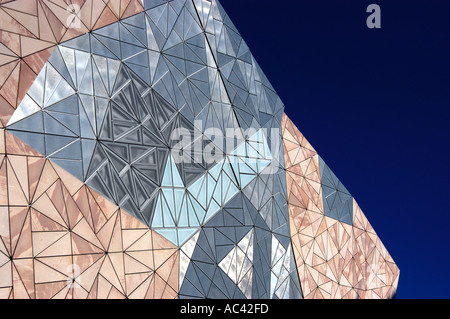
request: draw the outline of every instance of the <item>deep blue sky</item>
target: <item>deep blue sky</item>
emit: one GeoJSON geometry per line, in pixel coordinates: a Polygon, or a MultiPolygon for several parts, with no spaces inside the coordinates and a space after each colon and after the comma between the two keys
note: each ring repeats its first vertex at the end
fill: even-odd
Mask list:
{"type": "Polygon", "coordinates": [[[450,147],[450,2],[443,0],[412,1],[400,0],[322,0],[318,1],[220,0],[223,6],[247,43],[256,59],[286,106],[286,112],[356,199],[376,231],[401,270],[400,280],[397,298],[450,298],[450,239],[450,186],[450,147]],[[366,25],[366,7],[373,2],[381,6],[382,29],[368,29],[366,25]]]}

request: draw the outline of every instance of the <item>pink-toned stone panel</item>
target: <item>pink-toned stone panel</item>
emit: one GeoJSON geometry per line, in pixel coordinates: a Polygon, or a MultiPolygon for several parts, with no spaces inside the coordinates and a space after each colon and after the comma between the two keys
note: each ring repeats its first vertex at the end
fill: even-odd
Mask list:
{"type": "Polygon", "coordinates": [[[65,298],[73,299],[96,298],[176,298],[178,293],[179,263],[179,250],[167,240],[48,160],[7,132],[0,130],[0,151],[0,182],[2,186],[0,196],[0,298],[34,299],[65,298]]]}
{"type": "Polygon", "coordinates": [[[282,123],[285,158],[286,176],[292,244],[302,288],[303,294],[306,299],[319,299],[392,298],[395,294],[399,276],[399,270],[378,237],[356,202],[353,202],[353,226],[347,224],[325,216],[323,210],[319,161],[317,153],[285,114],[282,123]]]}

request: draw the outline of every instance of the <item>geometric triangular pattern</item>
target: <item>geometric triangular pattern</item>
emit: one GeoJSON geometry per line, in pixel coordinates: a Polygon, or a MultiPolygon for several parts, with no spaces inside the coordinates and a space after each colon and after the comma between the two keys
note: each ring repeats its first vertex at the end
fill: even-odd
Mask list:
{"type": "MultiPolygon", "coordinates": [[[[161,167],[157,165],[167,160],[169,150],[174,147],[171,135],[172,131],[183,130],[202,134],[212,124],[221,127],[223,132],[230,126],[239,127],[230,105],[216,66],[193,6],[190,1],[147,6],[146,11],[58,45],[9,122],[8,129],[24,141],[84,182],[147,224],[151,221],[156,203],[157,189],[161,184],[161,167]],[[198,120],[208,124],[194,127],[198,120]],[[208,111],[208,116],[203,118],[202,110],[208,111]],[[28,123],[40,123],[37,127],[28,123]]],[[[179,164],[186,185],[207,168],[203,161],[189,165],[179,164]]]]}
{"type": "Polygon", "coordinates": [[[247,45],[218,1],[194,1],[202,25],[215,60],[219,68],[224,87],[240,127],[244,129],[261,127],[267,129],[267,141],[271,148],[272,156],[272,163],[263,176],[258,177],[247,186],[243,191],[260,213],[270,228],[274,230],[286,249],[290,239],[286,235],[289,228],[289,219],[287,214],[283,150],[281,144],[281,121],[284,111],[284,106],[280,99],[251,54],[247,45]]]}
{"type": "Polygon", "coordinates": [[[252,269],[253,257],[253,243],[254,229],[251,229],[244,237],[222,260],[219,264],[219,266],[238,286],[245,295],[247,299],[251,299],[251,285],[253,273],[252,269]]]}
{"type": "MultiPolygon", "coordinates": [[[[258,218],[258,214],[256,210],[251,212],[243,208],[245,195],[239,194],[209,221],[200,231],[197,237],[196,245],[189,262],[183,283],[180,287],[179,298],[237,298],[241,299],[246,298],[244,293],[254,295],[251,297],[256,298],[252,291],[243,287],[255,289],[255,285],[247,286],[250,274],[255,272],[255,264],[257,258],[253,258],[253,264],[251,269],[247,267],[241,279],[247,278],[242,283],[240,288],[237,284],[237,273],[232,271],[224,270],[220,266],[227,255],[241,243],[241,247],[244,252],[253,253],[254,249],[248,250],[244,246],[254,246],[258,241],[262,229],[254,229],[252,242],[248,240],[251,235],[254,223],[253,220],[258,218]],[[247,235],[247,241],[243,238],[247,235]],[[247,277],[243,276],[247,273],[247,277]]],[[[244,256],[241,249],[239,255],[244,256]]],[[[261,228],[264,225],[257,223],[261,228]]],[[[262,232],[269,233],[267,230],[262,232]]],[[[266,271],[270,272],[270,268],[266,271]]],[[[255,279],[254,275],[252,283],[255,279]]]]}
{"type": "Polygon", "coordinates": [[[245,42],[219,2],[215,0],[82,0],[70,3],[65,0],[14,0],[0,3],[0,199],[0,298],[76,299],[137,298],[276,298],[389,298],[394,297],[399,277],[398,268],[350,193],[285,114],[283,103],[255,60],[245,42]]]}
{"type": "Polygon", "coordinates": [[[1,286],[3,291],[10,290],[10,296],[19,299],[35,299],[138,298],[176,298],[178,290],[179,251],[176,247],[127,213],[27,146],[7,132],[3,137],[6,142],[8,155],[1,154],[1,177],[8,187],[7,192],[0,194],[0,203],[9,205],[0,209],[1,228],[0,257],[1,286]]]}
{"type": "MultiPolygon", "coordinates": [[[[152,218],[155,205],[157,189],[161,182],[160,166],[167,158],[169,149],[174,146],[170,134],[177,129],[195,131],[193,126],[178,109],[182,98],[181,91],[172,95],[173,89],[191,81],[190,72],[195,73],[196,78],[207,66],[178,59],[185,66],[175,65],[185,71],[180,74],[167,67],[161,51],[169,45],[170,37],[166,29],[162,36],[159,28],[165,28],[161,15],[169,14],[176,19],[174,29],[189,17],[189,24],[179,28],[188,27],[184,35],[186,41],[202,31],[194,21],[192,7],[179,6],[166,3],[144,12],[58,45],[8,124],[9,130],[72,174],[148,224],[152,218]],[[31,123],[42,123],[41,129],[29,127],[31,123]],[[173,87],[175,78],[181,83],[173,87]],[[168,41],[164,46],[162,41],[168,41]]],[[[205,169],[201,164],[183,165],[182,177],[186,181],[205,169]]]]}
{"type": "Polygon", "coordinates": [[[342,183],[338,179],[336,176],[325,163],[321,157],[319,156],[322,189],[324,204],[324,214],[329,217],[333,218],[346,223],[352,226],[353,218],[352,214],[353,212],[353,198],[342,183]]]}
{"type": "Polygon", "coordinates": [[[289,245],[288,249],[284,249],[283,245],[279,242],[275,236],[272,236],[271,279],[271,285],[270,292],[271,298],[278,299],[283,299],[302,298],[300,283],[298,280],[297,271],[293,254],[292,247],[289,245]]]}
{"type": "Polygon", "coordinates": [[[211,168],[202,176],[195,181],[189,187],[185,187],[177,167],[171,154],[166,164],[151,226],[155,230],[176,245],[181,246],[204,225],[242,189],[246,186],[271,163],[271,155],[268,149],[263,132],[259,131],[233,151],[224,159],[211,168]]]}
{"type": "Polygon", "coordinates": [[[374,298],[394,298],[400,271],[355,201],[292,122],[285,116],[283,120],[283,131],[287,177],[288,196],[291,234],[294,253],[304,296],[308,299],[374,298]]]}
{"type": "Polygon", "coordinates": [[[15,0],[13,1],[3,1],[0,5],[0,18],[2,22],[2,36],[0,40],[0,96],[1,111],[0,116],[0,127],[4,127],[13,113],[22,100],[57,44],[66,41],[124,18],[134,15],[144,10],[144,5],[142,0],[101,1],[95,4],[95,11],[92,7],[92,0],[81,0],[73,3],[62,0],[49,1],[41,0],[15,0]]]}

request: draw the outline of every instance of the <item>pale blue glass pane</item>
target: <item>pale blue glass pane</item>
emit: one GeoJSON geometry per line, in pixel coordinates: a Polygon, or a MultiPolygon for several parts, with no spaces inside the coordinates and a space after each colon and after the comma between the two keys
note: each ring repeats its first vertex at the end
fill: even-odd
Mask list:
{"type": "Polygon", "coordinates": [[[195,197],[197,197],[198,196],[203,183],[205,179],[206,178],[202,178],[204,177],[200,178],[191,185],[188,187],[188,191],[195,197]]]}
{"type": "Polygon", "coordinates": [[[233,152],[232,154],[238,156],[244,156],[245,158],[246,154],[246,143],[241,143],[233,152]]]}
{"type": "Polygon", "coordinates": [[[250,142],[249,141],[246,148],[247,150],[247,157],[256,158],[262,157],[258,154],[257,150],[258,148],[258,143],[250,142]]]}
{"type": "Polygon", "coordinates": [[[172,156],[170,156],[171,166],[172,164],[172,170],[173,186],[176,187],[184,187],[184,184],[182,180],[178,170],[172,158],[172,156]]]}
{"type": "Polygon", "coordinates": [[[164,187],[173,187],[172,175],[171,168],[171,163],[170,165],[171,160],[171,156],[169,156],[165,168],[162,182],[161,186],[164,187]]]}
{"type": "Polygon", "coordinates": [[[208,200],[207,195],[206,188],[207,190],[206,176],[205,178],[205,182],[202,187],[197,197],[196,197],[199,202],[203,207],[205,209],[206,209],[208,200]]]}
{"type": "Polygon", "coordinates": [[[232,183],[231,183],[227,192],[224,198],[224,203],[226,203],[232,199],[239,191],[239,189],[232,183]]]}
{"type": "Polygon", "coordinates": [[[261,173],[264,169],[270,165],[271,161],[262,159],[258,159],[257,162],[258,160],[258,172],[261,173]]]}
{"type": "Polygon", "coordinates": [[[173,211],[173,215],[178,219],[178,218],[181,208],[183,205],[185,190],[183,189],[174,189],[174,201],[175,211],[173,211]]]}
{"type": "Polygon", "coordinates": [[[178,229],[179,246],[183,245],[183,244],[197,232],[198,228],[184,228],[182,229],[178,229]]]}
{"type": "Polygon", "coordinates": [[[256,133],[257,137],[257,141],[261,143],[262,142],[266,139],[264,132],[264,131],[265,130],[261,129],[256,133]]]}
{"type": "Polygon", "coordinates": [[[223,167],[223,173],[225,173],[232,182],[237,184],[237,182],[234,174],[233,173],[231,166],[228,162],[226,162],[223,167]]]}
{"type": "Polygon", "coordinates": [[[240,185],[242,189],[246,187],[255,177],[255,175],[253,175],[241,174],[240,176],[241,184],[242,185],[240,185]]]}
{"type": "Polygon", "coordinates": [[[186,198],[186,203],[189,220],[189,224],[191,227],[195,227],[200,226],[200,221],[199,221],[197,216],[193,207],[190,199],[186,198]]]}
{"type": "Polygon", "coordinates": [[[224,163],[224,161],[223,160],[218,163],[211,169],[210,168],[209,173],[217,182],[217,180],[222,169],[222,167],[224,163]]]}
{"type": "Polygon", "coordinates": [[[257,173],[258,171],[257,159],[253,158],[245,158],[244,161],[253,172],[253,174],[257,173]]]}
{"type": "Polygon", "coordinates": [[[212,217],[220,210],[220,206],[213,200],[212,200],[209,205],[207,213],[205,219],[205,223],[212,217]]]}
{"type": "Polygon", "coordinates": [[[255,162],[255,167],[253,170],[249,165],[249,163],[246,163],[250,160],[242,158],[239,161],[239,173],[242,174],[255,174],[257,169],[256,164],[255,162]]]}
{"type": "MultiPolygon", "coordinates": [[[[238,178],[239,176],[239,162],[237,157],[228,157],[229,161],[229,163],[231,166],[232,170],[233,170],[236,177],[238,178]]],[[[239,183],[238,180],[237,183],[239,183]]]]}
{"type": "Polygon", "coordinates": [[[260,142],[260,144],[259,142],[256,149],[258,153],[258,158],[265,158],[266,156],[265,147],[264,142],[260,142]]]}
{"type": "Polygon", "coordinates": [[[152,227],[163,227],[162,207],[161,202],[162,200],[161,195],[158,195],[158,198],[154,214],[152,223],[152,227]]]}
{"type": "Polygon", "coordinates": [[[231,185],[231,181],[229,178],[226,174],[222,173],[221,177],[222,181],[221,188],[221,196],[222,200],[221,202],[224,206],[225,202],[225,196],[229,187],[230,183],[231,185]]]}
{"type": "Polygon", "coordinates": [[[213,197],[215,201],[221,205],[222,205],[222,186],[221,188],[222,182],[222,177],[220,176],[218,181],[217,182],[214,193],[213,192],[213,197]]]}
{"type": "Polygon", "coordinates": [[[206,176],[202,177],[189,187],[188,190],[193,196],[193,197],[197,199],[202,206],[206,209],[207,204],[206,187],[207,189],[206,183],[207,185],[207,176],[209,175],[204,175],[206,176]]]}
{"type": "Polygon", "coordinates": [[[177,227],[189,227],[190,225],[190,216],[188,220],[188,203],[184,200],[180,210],[179,218],[177,227]]]}
{"type": "Polygon", "coordinates": [[[164,200],[164,196],[161,196],[162,209],[164,220],[164,226],[167,227],[173,227],[175,226],[173,214],[174,207],[173,206],[173,195],[169,197],[170,201],[166,197],[166,200],[164,200]],[[170,209],[169,207],[168,205],[170,205],[170,209]],[[166,202],[167,199],[167,204],[166,202]]]}
{"type": "Polygon", "coordinates": [[[174,189],[170,188],[163,188],[161,192],[165,195],[161,198],[163,198],[166,200],[163,202],[167,203],[169,209],[172,214],[174,214],[175,210],[174,199],[174,189]]]}
{"type": "Polygon", "coordinates": [[[231,155],[227,156],[227,160],[229,164],[230,163],[233,166],[237,164],[238,162],[238,157],[234,155],[231,155]]]}
{"type": "Polygon", "coordinates": [[[254,134],[248,138],[249,142],[260,142],[262,137],[262,129],[259,130],[254,134]]]}
{"type": "Polygon", "coordinates": [[[207,190],[206,195],[207,193],[206,199],[207,203],[209,203],[213,195],[214,190],[216,185],[216,181],[208,174],[207,186],[207,190]]]}
{"type": "Polygon", "coordinates": [[[194,211],[200,224],[200,225],[204,224],[204,219],[206,214],[206,210],[200,206],[199,202],[193,198],[190,198],[190,202],[194,211]]]}

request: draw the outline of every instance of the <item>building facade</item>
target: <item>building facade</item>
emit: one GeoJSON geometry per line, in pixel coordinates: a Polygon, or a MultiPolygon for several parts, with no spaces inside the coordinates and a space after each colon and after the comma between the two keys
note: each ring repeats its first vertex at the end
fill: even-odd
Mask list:
{"type": "Polygon", "coordinates": [[[352,298],[394,298],[399,278],[399,270],[355,200],[284,112],[284,105],[258,65],[241,36],[218,1],[198,0],[78,0],[7,0],[0,3],[0,298],[34,299],[63,298],[247,298],[251,299],[352,298]]]}

